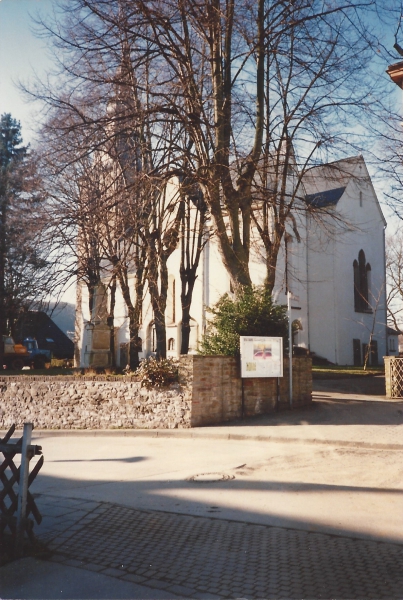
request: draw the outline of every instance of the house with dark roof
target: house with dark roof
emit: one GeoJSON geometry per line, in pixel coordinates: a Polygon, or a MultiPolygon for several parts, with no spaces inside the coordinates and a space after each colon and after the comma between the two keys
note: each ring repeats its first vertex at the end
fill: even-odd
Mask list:
{"type": "Polygon", "coordinates": [[[315,208],[322,208],[336,205],[344,193],[346,188],[345,187],[341,187],[310,194],[306,194],[305,199],[307,203],[311,206],[315,208]]]}
{"type": "Polygon", "coordinates": [[[38,343],[38,347],[41,349],[51,350],[53,358],[64,359],[72,359],[74,352],[74,343],[53,321],[44,311],[29,311],[21,315],[17,323],[16,330],[15,339],[22,341],[26,338],[35,338],[38,343]]]}

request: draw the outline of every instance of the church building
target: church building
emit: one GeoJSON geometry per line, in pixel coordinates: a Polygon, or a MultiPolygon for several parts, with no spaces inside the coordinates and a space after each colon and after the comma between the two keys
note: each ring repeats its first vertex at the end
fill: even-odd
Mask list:
{"type": "MultiPolygon", "coordinates": [[[[358,156],[309,169],[303,178],[303,195],[295,212],[299,234],[295,235],[295,224],[286,231],[278,260],[273,294],[276,304],[287,305],[287,289],[292,293],[291,311],[294,328],[293,346],[308,350],[319,358],[340,365],[362,365],[368,350],[371,365],[382,364],[383,356],[388,353],[387,342],[385,272],[385,221],[363,157],[358,156]]],[[[211,306],[225,293],[231,293],[230,278],[223,265],[214,236],[205,243],[194,290],[191,311],[190,352],[197,352],[198,342],[206,327],[208,319],[206,307],[211,306]]],[[[108,301],[106,287],[98,290],[94,315],[89,315],[86,286],[78,286],[76,337],[80,366],[101,365],[108,343],[107,309],[108,301]]],[[[167,356],[178,357],[181,348],[180,252],[176,249],[168,260],[169,277],[166,316],[167,338],[167,356]]],[[[118,292],[116,300],[113,332],[116,364],[123,367],[128,363],[128,324],[127,311],[122,297],[118,292]]],[[[155,335],[150,299],[146,293],[143,309],[142,327],[140,333],[141,359],[154,354],[155,348],[155,335]]],[[[261,245],[256,235],[252,247],[250,270],[253,283],[258,285],[263,282],[265,271],[261,245]]]]}

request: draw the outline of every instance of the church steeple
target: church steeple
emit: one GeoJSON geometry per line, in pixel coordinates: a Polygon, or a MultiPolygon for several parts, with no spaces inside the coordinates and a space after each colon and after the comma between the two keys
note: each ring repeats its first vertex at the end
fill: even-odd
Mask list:
{"type": "Polygon", "coordinates": [[[141,168],[140,137],[139,133],[140,123],[139,104],[137,96],[137,83],[132,64],[130,45],[126,37],[120,44],[120,62],[112,79],[113,95],[108,102],[107,109],[110,131],[113,136],[116,156],[127,176],[133,169],[138,172],[141,168]]]}

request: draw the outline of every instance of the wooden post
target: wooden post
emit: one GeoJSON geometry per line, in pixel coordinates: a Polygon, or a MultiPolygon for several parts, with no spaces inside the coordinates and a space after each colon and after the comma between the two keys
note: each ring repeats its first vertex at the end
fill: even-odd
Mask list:
{"type": "Polygon", "coordinates": [[[24,529],[26,514],[29,468],[29,462],[30,458],[29,453],[33,427],[33,423],[24,423],[21,460],[19,479],[18,496],[17,523],[17,528],[15,545],[15,549],[17,557],[22,555],[23,551],[24,529]]]}
{"type": "Polygon", "coordinates": [[[276,390],[276,403],[275,408],[277,412],[279,410],[280,396],[280,379],[278,376],[276,379],[277,383],[276,390]]]}
{"type": "Polygon", "coordinates": [[[242,392],[241,399],[241,418],[244,418],[245,407],[244,388],[244,380],[245,379],[241,378],[241,394],[242,392]]]}
{"type": "Polygon", "coordinates": [[[293,400],[292,401],[293,391],[292,368],[293,349],[292,328],[291,298],[291,293],[288,289],[287,296],[288,320],[288,325],[289,347],[289,402],[290,408],[292,408],[293,400]]]}

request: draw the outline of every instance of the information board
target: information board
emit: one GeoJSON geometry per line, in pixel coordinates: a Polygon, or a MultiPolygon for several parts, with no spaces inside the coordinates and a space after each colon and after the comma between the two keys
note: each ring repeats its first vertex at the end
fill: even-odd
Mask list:
{"type": "Polygon", "coordinates": [[[241,369],[241,378],[283,377],[283,339],[280,337],[241,336],[240,337],[241,369]]]}

